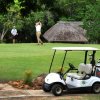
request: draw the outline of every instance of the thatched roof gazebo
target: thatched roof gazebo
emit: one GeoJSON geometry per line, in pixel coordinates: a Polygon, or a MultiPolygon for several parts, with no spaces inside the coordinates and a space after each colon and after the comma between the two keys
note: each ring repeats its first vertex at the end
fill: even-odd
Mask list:
{"type": "Polygon", "coordinates": [[[43,37],[49,42],[71,42],[82,43],[86,43],[87,41],[86,37],[85,36],[86,31],[82,28],[79,26],[83,24],[80,22],[67,22],[59,21],[58,23],[53,26],[48,30],[44,33],[43,37]]]}

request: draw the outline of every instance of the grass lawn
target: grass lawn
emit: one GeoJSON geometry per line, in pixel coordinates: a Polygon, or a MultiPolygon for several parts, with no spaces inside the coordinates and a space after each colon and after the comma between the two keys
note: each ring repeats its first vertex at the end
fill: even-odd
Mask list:
{"type": "MultiPolygon", "coordinates": [[[[34,43],[30,43],[25,44],[0,44],[0,80],[16,80],[23,79],[24,77],[25,71],[31,70],[33,75],[33,78],[43,73],[48,73],[49,68],[51,60],[53,53],[52,47],[65,46],[82,46],[96,47],[100,49],[100,45],[94,44],[76,44],[58,43],[46,43],[43,45],[38,45],[34,43]]],[[[68,67],[68,63],[70,62],[74,64],[76,66],[78,66],[80,62],[83,62],[84,54],[84,52],[76,52],[78,53],[72,52],[68,52],[68,57],[67,55],[68,60],[65,63],[65,71],[68,67]]],[[[62,61],[62,59],[64,52],[60,51],[57,54],[55,62],[53,65],[53,70],[57,70],[61,65],[62,61]],[[60,57],[60,61],[59,59],[60,57]]],[[[100,51],[96,53],[96,59],[97,61],[100,57],[100,51]]]]}
{"type": "MultiPolygon", "coordinates": [[[[100,100],[100,94],[86,94],[86,95],[82,97],[82,100],[100,100]]],[[[80,98],[79,100],[81,100],[80,98]]]]}

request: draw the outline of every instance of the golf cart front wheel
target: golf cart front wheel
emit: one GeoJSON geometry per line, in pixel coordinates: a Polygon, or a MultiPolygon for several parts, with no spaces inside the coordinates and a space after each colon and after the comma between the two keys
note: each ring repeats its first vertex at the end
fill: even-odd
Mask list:
{"type": "Polygon", "coordinates": [[[52,87],[52,93],[56,96],[60,96],[62,94],[63,90],[63,89],[62,85],[58,84],[54,84],[52,87]]]}
{"type": "Polygon", "coordinates": [[[93,92],[97,94],[98,93],[100,93],[100,83],[95,83],[92,87],[93,92]]]}
{"type": "Polygon", "coordinates": [[[50,87],[46,84],[44,83],[42,87],[43,91],[46,92],[50,92],[51,91],[50,87]]]}

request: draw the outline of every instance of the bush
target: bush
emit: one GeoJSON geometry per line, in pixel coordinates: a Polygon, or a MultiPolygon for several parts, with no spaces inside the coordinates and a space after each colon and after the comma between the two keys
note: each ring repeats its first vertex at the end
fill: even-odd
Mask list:
{"type": "Polygon", "coordinates": [[[30,86],[32,86],[32,71],[30,70],[29,70],[25,71],[24,85],[25,84],[26,84],[30,86]]]}

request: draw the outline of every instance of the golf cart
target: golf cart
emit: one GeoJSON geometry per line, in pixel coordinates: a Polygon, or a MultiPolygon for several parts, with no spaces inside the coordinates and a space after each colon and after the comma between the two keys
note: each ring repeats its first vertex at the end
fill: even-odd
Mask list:
{"type": "Polygon", "coordinates": [[[49,74],[45,77],[45,80],[43,84],[43,89],[45,92],[49,92],[51,91],[55,96],[59,96],[62,95],[63,91],[77,90],[85,89],[89,90],[88,89],[92,90],[92,92],[96,93],[100,93],[100,60],[96,65],[95,56],[96,51],[99,51],[99,49],[90,47],[53,47],[55,48],[51,48],[55,51],[54,52],[50,66],[49,70],[49,74]],[[78,69],[73,65],[74,64],[69,63],[69,69],[67,71],[63,72],[62,72],[64,65],[64,64],[66,57],[67,52],[71,51],[70,52],[74,51],[78,51],[78,52],[80,51],[85,52],[84,61],[83,63],[80,63],[78,69]],[[64,51],[64,57],[62,62],[61,69],[59,72],[51,72],[52,67],[56,52],[60,50],[60,51],[64,51]],[[87,58],[88,54],[90,56],[90,60],[91,59],[89,63],[87,63],[87,58]],[[76,70],[76,72],[74,73],[70,73],[71,70],[76,70]],[[90,55],[88,53],[88,52],[92,52],[92,54],[90,55]]]}

